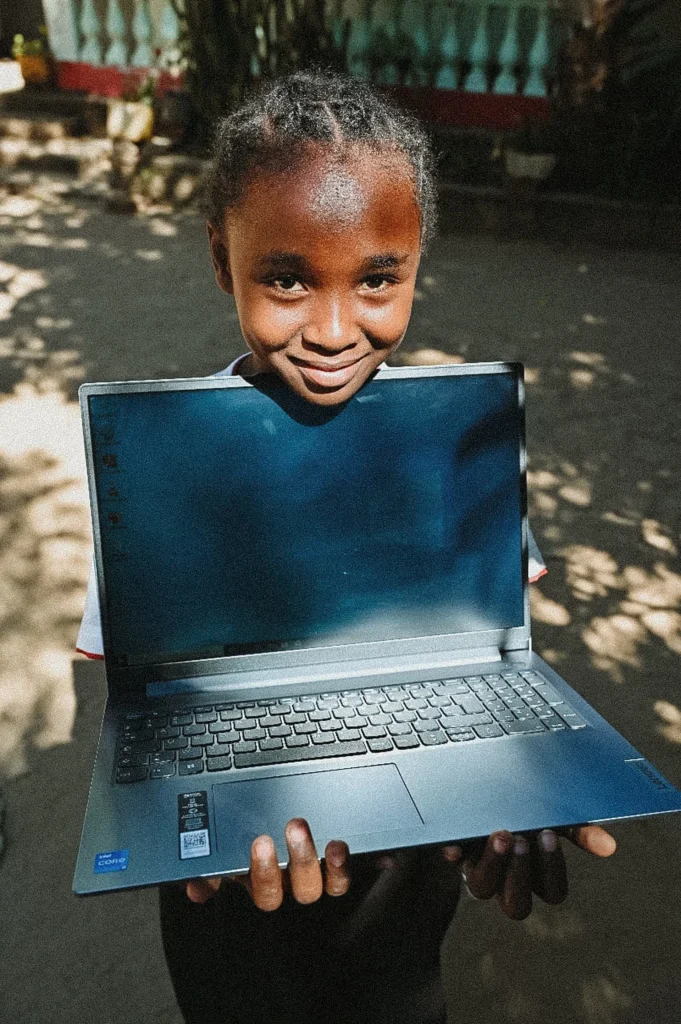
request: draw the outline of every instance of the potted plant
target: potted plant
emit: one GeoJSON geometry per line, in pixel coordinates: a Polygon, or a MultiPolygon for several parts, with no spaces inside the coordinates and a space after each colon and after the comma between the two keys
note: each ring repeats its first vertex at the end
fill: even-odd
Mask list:
{"type": "Polygon", "coordinates": [[[537,182],[545,180],[554,169],[557,159],[557,141],[554,128],[551,122],[539,122],[526,119],[518,130],[509,137],[504,147],[504,161],[506,173],[509,178],[537,182]]]}
{"type": "Polygon", "coordinates": [[[137,143],[145,141],[152,137],[154,122],[154,111],[153,107],[159,70],[155,66],[148,69],[143,78],[131,77],[128,84],[121,97],[109,99],[107,109],[107,134],[111,139],[137,143]]]}
{"type": "Polygon", "coordinates": [[[45,26],[40,26],[39,30],[41,37],[33,40],[28,40],[21,34],[16,34],[13,39],[12,52],[13,58],[19,63],[23,79],[28,83],[44,85],[50,81],[52,74],[52,65],[47,42],[47,31],[45,26]]]}

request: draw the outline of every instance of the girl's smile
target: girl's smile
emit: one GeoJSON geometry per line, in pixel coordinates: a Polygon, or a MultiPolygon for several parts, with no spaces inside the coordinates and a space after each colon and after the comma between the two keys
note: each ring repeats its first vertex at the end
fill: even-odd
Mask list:
{"type": "Polygon", "coordinates": [[[421,223],[408,163],[403,156],[358,145],[330,156],[328,146],[310,145],[297,164],[283,172],[264,172],[253,179],[238,207],[228,210],[222,226],[209,225],[211,252],[219,287],[235,296],[242,331],[252,353],[239,370],[246,376],[261,372],[276,373],[296,392],[315,404],[338,404],[352,396],[399,344],[408,326],[420,254],[421,223]]]}

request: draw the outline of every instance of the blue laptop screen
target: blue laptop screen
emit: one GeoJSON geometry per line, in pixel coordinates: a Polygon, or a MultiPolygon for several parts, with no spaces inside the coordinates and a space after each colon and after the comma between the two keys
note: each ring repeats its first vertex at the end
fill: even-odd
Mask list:
{"type": "Polygon", "coordinates": [[[299,399],[272,378],[257,378],[258,387],[131,392],[88,397],[108,618],[107,655],[113,664],[126,665],[504,628],[523,625],[520,450],[521,426],[515,375],[508,373],[372,380],[343,407],[324,411],[299,399]]]}

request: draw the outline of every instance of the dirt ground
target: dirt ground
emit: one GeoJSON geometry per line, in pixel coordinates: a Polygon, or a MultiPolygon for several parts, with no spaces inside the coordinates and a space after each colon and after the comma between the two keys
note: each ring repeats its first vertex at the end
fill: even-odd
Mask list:
{"type": "MultiPolygon", "coordinates": [[[[1,1019],[14,1024],[181,1024],[161,954],[153,891],[78,900],[69,890],[104,694],[102,666],[72,655],[90,559],[90,531],[76,392],[81,381],[209,374],[243,350],[234,307],[212,282],[202,222],[191,212],[120,218],[104,214],[96,202],[70,195],[62,183],[45,181],[22,195],[0,195],[0,766],[3,782],[5,852],[0,864],[1,1019]]],[[[681,786],[681,568],[679,564],[681,400],[681,259],[667,255],[452,235],[437,241],[422,267],[412,324],[397,358],[402,361],[520,359],[527,365],[531,522],[551,571],[533,591],[535,647],[675,784],[681,786]]],[[[539,904],[523,924],[506,920],[495,905],[464,898],[445,942],[443,960],[452,1024],[672,1024],[681,1017],[681,976],[678,953],[681,817],[669,816],[615,826],[620,848],[614,859],[601,864],[570,848],[571,895],[561,908],[539,904]]]]}

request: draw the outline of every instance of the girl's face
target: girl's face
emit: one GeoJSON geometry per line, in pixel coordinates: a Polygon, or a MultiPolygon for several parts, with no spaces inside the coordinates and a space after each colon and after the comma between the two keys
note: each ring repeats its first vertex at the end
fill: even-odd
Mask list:
{"type": "Polygon", "coordinates": [[[297,393],[316,405],[332,405],[348,400],[399,345],[409,321],[420,254],[420,219],[406,157],[357,146],[342,157],[330,155],[322,144],[308,148],[306,158],[286,172],[264,173],[253,180],[239,205],[226,213],[223,226],[208,225],[212,259],[219,287],[234,295],[242,331],[252,354],[244,373],[270,372],[278,375],[297,393]]]}

